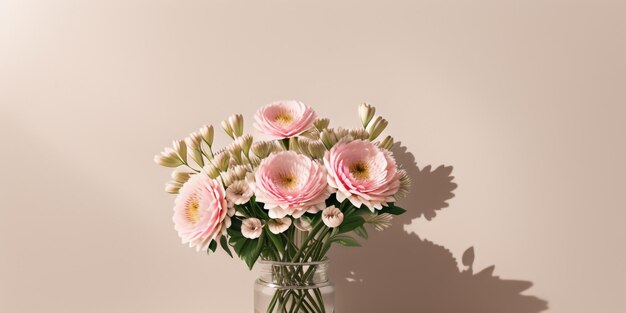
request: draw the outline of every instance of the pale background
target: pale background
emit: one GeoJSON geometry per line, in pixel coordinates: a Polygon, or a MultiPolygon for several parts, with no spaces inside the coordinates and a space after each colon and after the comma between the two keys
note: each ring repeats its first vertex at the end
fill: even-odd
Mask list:
{"type": "Polygon", "coordinates": [[[147,1],[3,1],[0,9],[0,312],[251,312],[253,274],[223,254],[207,257],[180,244],[171,224],[172,197],[161,190],[169,172],[152,163],[152,156],[174,139],[240,111],[249,122],[256,108],[276,99],[298,99],[314,107],[320,115],[332,118],[334,125],[357,126],[356,106],[366,100],[390,121],[389,132],[413,154],[420,172],[426,166],[452,165],[457,188],[449,206],[429,222],[416,211],[420,196],[404,203],[409,216],[386,234],[375,234],[362,250],[336,251],[334,278],[339,286],[338,312],[397,312],[490,313],[503,312],[534,313],[548,306],[548,313],[625,312],[625,177],[626,173],[626,4],[622,1],[147,1]],[[475,271],[496,264],[494,277],[482,278],[460,273],[452,261],[472,245],[476,251],[475,271]],[[347,286],[340,272],[354,267],[366,270],[361,286],[347,286]],[[420,236],[403,233],[400,227],[414,217],[408,230],[420,236]]]}

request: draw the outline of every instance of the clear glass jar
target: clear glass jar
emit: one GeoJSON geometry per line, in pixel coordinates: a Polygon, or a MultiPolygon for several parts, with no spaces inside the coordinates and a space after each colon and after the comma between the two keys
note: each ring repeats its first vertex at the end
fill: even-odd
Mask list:
{"type": "Polygon", "coordinates": [[[254,284],[254,313],[334,313],[334,287],[328,280],[328,260],[326,259],[318,262],[296,263],[265,261],[260,261],[256,264],[260,269],[260,275],[254,284]]]}

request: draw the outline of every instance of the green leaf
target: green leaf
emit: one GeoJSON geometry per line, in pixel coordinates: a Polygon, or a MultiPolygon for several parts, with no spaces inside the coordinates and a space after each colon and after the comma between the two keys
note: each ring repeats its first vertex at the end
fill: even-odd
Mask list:
{"type": "Polygon", "coordinates": [[[244,261],[250,270],[251,270],[259,257],[263,249],[264,245],[264,234],[266,233],[261,233],[260,237],[254,240],[248,241],[253,244],[248,244],[244,252],[242,252],[243,258],[244,261]]]}
{"type": "Polygon", "coordinates": [[[231,252],[227,241],[226,236],[222,235],[220,239],[220,244],[223,250],[232,258],[233,258],[232,252],[231,252]]]}
{"type": "Polygon", "coordinates": [[[361,226],[365,223],[365,221],[362,216],[352,214],[345,218],[342,223],[338,228],[338,233],[344,233],[349,232],[361,226]]]}
{"type": "Polygon", "coordinates": [[[217,242],[214,240],[212,240],[209,245],[208,248],[207,253],[210,254],[211,252],[215,252],[217,247],[217,242]]]}
{"type": "Polygon", "coordinates": [[[354,232],[360,237],[366,239],[368,239],[368,233],[365,227],[364,226],[360,226],[356,228],[355,227],[354,232]]]}
{"type": "Polygon", "coordinates": [[[330,240],[337,243],[347,247],[360,247],[361,245],[360,243],[353,238],[349,236],[345,235],[334,235],[330,240]]]}
{"type": "Polygon", "coordinates": [[[382,208],[384,209],[378,210],[379,214],[386,213],[388,213],[394,215],[398,215],[402,214],[406,212],[406,210],[400,207],[395,206],[394,203],[389,203],[388,206],[384,207],[382,208]]]}
{"type": "Polygon", "coordinates": [[[286,247],[284,243],[283,245],[282,237],[280,237],[272,233],[266,227],[264,230],[272,243],[277,250],[278,253],[283,254],[284,254],[286,247]]]}

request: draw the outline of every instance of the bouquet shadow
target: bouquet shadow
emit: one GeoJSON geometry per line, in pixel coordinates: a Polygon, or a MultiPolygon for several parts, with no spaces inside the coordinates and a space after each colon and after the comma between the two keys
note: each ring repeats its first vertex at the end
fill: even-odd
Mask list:
{"type": "Polygon", "coordinates": [[[332,265],[331,274],[337,287],[337,312],[342,313],[418,312],[433,313],[535,313],[547,310],[547,302],[536,297],[521,294],[533,285],[530,281],[505,280],[493,275],[494,265],[475,273],[473,267],[474,252],[471,247],[464,253],[462,263],[466,269],[460,270],[457,261],[448,249],[404,230],[404,226],[422,216],[428,220],[436,216],[438,211],[448,206],[447,201],[454,197],[453,191],[457,186],[453,181],[452,166],[441,166],[434,170],[429,166],[419,169],[412,154],[398,143],[392,148],[398,163],[404,165],[413,182],[412,190],[403,202],[407,212],[395,217],[391,227],[381,232],[371,231],[369,240],[359,249],[336,249],[331,252],[332,265]]]}

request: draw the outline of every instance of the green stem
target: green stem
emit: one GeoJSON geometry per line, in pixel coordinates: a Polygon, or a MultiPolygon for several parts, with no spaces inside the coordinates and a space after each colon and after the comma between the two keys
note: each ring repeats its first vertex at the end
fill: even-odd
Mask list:
{"type": "Polygon", "coordinates": [[[312,240],[319,231],[324,225],[320,220],[318,223],[309,234],[303,243],[302,246],[297,252],[292,259],[291,262],[296,262],[298,258],[302,255],[303,252],[306,248],[310,240],[312,240]]]}

